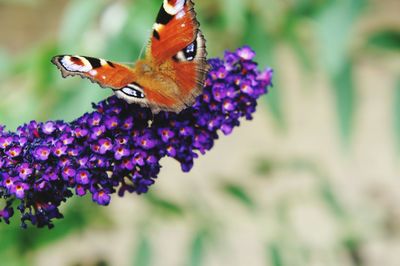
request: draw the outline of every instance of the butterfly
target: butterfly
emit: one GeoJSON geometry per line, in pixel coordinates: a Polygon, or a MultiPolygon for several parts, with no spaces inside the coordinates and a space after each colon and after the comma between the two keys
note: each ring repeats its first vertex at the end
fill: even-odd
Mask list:
{"type": "Polygon", "coordinates": [[[51,61],[59,68],[63,77],[78,75],[100,85],[105,88],[111,88],[117,96],[129,103],[135,103],[148,108],[155,114],[161,111],[169,111],[177,113],[194,103],[196,97],[202,93],[206,75],[210,67],[206,60],[207,53],[204,36],[200,30],[194,9],[194,3],[190,0],[164,0],[152,29],[152,34],[144,58],[137,61],[133,67],[103,59],[85,56],[65,55],[54,56],[51,61]]]}

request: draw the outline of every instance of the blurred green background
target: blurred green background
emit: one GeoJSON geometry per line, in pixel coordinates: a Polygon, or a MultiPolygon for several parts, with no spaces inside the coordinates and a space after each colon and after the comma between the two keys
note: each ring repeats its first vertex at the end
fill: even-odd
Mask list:
{"type": "MultiPolygon", "coordinates": [[[[127,265],[140,266],[163,265],[215,266],[224,265],[269,265],[273,266],[400,265],[400,178],[399,174],[400,118],[400,1],[394,0],[197,0],[196,9],[205,36],[210,57],[221,57],[225,49],[235,49],[247,43],[256,50],[260,69],[270,65],[275,71],[274,86],[269,95],[263,98],[253,121],[244,123],[228,137],[221,138],[211,152],[197,160],[190,174],[183,174],[176,162],[165,158],[159,179],[147,195],[114,197],[109,207],[97,207],[89,198],[73,199],[62,207],[66,218],[58,221],[54,230],[20,229],[16,218],[10,227],[0,223],[0,265],[64,265],[68,266],[105,265],[127,265]]],[[[0,0],[0,122],[12,131],[20,124],[33,120],[61,119],[69,121],[92,109],[90,104],[106,97],[112,93],[80,78],[63,79],[49,60],[53,55],[67,53],[96,56],[122,62],[134,62],[148,40],[161,0],[0,0]]]]}

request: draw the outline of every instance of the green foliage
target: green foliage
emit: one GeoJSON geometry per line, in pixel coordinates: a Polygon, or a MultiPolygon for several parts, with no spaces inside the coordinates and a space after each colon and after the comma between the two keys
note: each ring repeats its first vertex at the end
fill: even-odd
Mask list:
{"type": "Polygon", "coordinates": [[[331,76],[333,87],[334,85],[337,107],[337,115],[339,119],[339,123],[341,131],[341,134],[346,145],[349,145],[352,130],[354,113],[355,111],[356,98],[354,85],[353,74],[353,66],[351,62],[347,61],[342,63],[344,64],[331,76]]]}
{"type": "Polygon", "coordinates": [[[189,263],[186,265],[191,266],[200,266],[204,265],[205,247],[207,243],[207,232],[204,230],[199,230],[199,231],[195,233],[193,238],[192,241],[191,246],[189,263]]]}
{"type": "MultiPolygon", "coordinates": [[[[260,69],[271,65],[275,70],[273,87],[264,102],[278,129],[288,130],[288,107],[284,106],[286,93],[292,89],[283,86],[285,80],[291,78],[280,61],[283,50],[295,58],[301,73],[311,81],[315,79],[315,73],[322,73],[330,83],[338,127],[343,145],[348,148],[352,143],[354,126],[357,116],[360,89],[355,81],[360,56],[377,50],[389,53],[398,53],[400,46],[400,34],[398,30],[387,26],[356,36],[356,29],[370,4],[368,0],[218,0],[196,1],[196,8],[207,42],[210,57],[221,56],[225,49],[234,49],[246,43],[256,50],[260,69]],[[362,47],[354,48],[360,42],[362,47]]],[[[49,22],[60,24],[56,39],[50,39],[30,46],[18,55],[13,55],[0,45],[0,121],[10,129],[30,120],[62,119],[71,120],[90,109],[91,104],[112,94],[86,81],[75,78],[64,80],[50,62],[52,55],[64,53],[76,53],[103,57],[132,64],[146,45],[161,1],[136,0],[132,1],[70,0],[60,20],[49,22]],[[112,22],[106,15],[112,6],[112,22]],[[120,25],[111,24],[116,20],[120,25]]],[[[296,265],[310,265],[312,250],[295,235],[290,214],[298,199],[291,193],[281,195],[277,203],[269,203],[268,208],[253,195],[252,182],[265,182],[266,187],[274,185],[276,173],[303,173],[312,176],[315,186],[309,198],[322,204],[341,231],[337,241],[327,251],[330,257],[346,253],[352,266],[364,265],[361,252],[363,234],[371,233],[366,229],[353,230],[359,218],[349,207],[342,204],[340,196],[326,171],[317,163],[306,158],[280,160],[259,158],[254,165],[254,177],[243,177],[247,185],[231,181],[216,185],[214,196],[220,200],[241,206],[252,211],[248,214],[259,223],[260,240],[264,243],[265,263],[273,266],[296,265]]],[[[204,202],[199,202],[196,194],[183,203],[153,191],[141,197],[145,211],[139,214],[146,225],[136,225],[141,233],[134,237],[137,245],[132,248],[132,266],[151,266],[158,253],[150,233],[154,226],[153,221],[174,221],[187,219],[196,221],[191,226],[183,259],[187,265],[196,266],[206,265],[208,252],[226,252],[223,231],[228,221],[204,202]]],[[[21,229],[16,225],[6,226],[0,223],[0,256],[2,265],[31,265],[30,260],[35,252],[62,241],[71,234],[79,234],[90,228],[113,229],[113,224],[110,217],[84,197],[66,205],[65,219],[58,221],[54,230],[21,229]]],[[[400,152],[400,77],[393,90],[393,131],[400,152]]],[[[0,5],[15,6],[27,8],[40,5],[41,1],[31,0],[0,0],[0,5]]],[[[324,265],[338,265],[342,261],[332,259],[324,265]]]]}
{"type": "Polygon", "coordinates": [[[391,29],[385,29],[374,32],[371,35],[367,41],[367,44],[370,46],[387,50],[391,51],[395,51],[399,52],[400,50],[400,32],[399,30],[391,29]]]}
{"type": "Polygon", "coordinates": [[[321,11],[321,13],[315,18],[318,24],[317,31],[317,36],[321,52],[320,57],[325,68],[332,82],[337,104],[337,113],[341,134],[345,143],[348,144],[351,136],[353,122],[352,120],[355,110],[355,89],[353,85],[353,77],[352,73],[353,66],[349,48],[350,43],[352,39],[352,31],[358,17],[361,13],[365,0],[350,1],[344,0],[339,0],[331,3],[331,5],[321,11]]]}
{"type": "Polygon", "coordinates": [[[393,109],[394,116],[393,117],[394,133],[395,131],[396,140],[398,151],[400,151],[400,78],[399,76],[395,85],[394,91],[394,95],[393,100],[394,98],[393,104],[394,108],[393,109]]]}
{"type": "Polygon", "coordinates": [[[184,213],[184,208],[176,203],[173,202],[167,199],[161,197],[151,192],[147,194],[145,198],[149,204],[149,206],[152,210],[152,212],[159,213],[163,216],[182,216],[184,213]]]}
{"type": "Polygon", "coordinates": [[[135,255],[133,259],[133,266],[149,266],[153,264],[151,264],[152,250],[150,240],[143,234],[139,234],[139,236],[137,248],[136,252],[134,253],[135,255]]]}
{"type": "Polygon", "coordinates": [[[254,201],[246,190],[241,186],[236,184],[228,183],[223,185],[222,190],[228,195],[250,209],[254,209],[256,206],[254,201]]]}
{"type": "Polygon", "coordinates": [[[274,266],[283,266],[284,264],[283,265],[281,254],[279,249],[277,245],[273,244],[270,244],[268,247],[269,259],[270,257],[271,265],[274,266]]]}

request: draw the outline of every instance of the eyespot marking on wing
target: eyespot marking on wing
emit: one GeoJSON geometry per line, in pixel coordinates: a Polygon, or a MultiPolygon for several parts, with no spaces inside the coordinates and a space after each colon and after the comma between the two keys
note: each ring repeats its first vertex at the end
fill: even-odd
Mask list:
{"type": "Polygon", "coordinates": [[[125,101],[130,104],[135,103],[137,103],[144,106],[147,106],[148,102],[143,89],[139,84],[135,83],[131,83],[120,89],[115,89],[114,92],[117,97],[124,100],[125,101]]]}
{"type": "Polygon", "coordinates": [[[188,61],[192,61],[196,58],[197,52],[197,40],[194,41],[194,42],[190,44],[186,47],[177,53],[173,58],[175,61],[180,62],[188,61]]]}
{"type": "Polygon", "coordinates": [[[136,97],[134,98],[144,99],[145,97],[143,89],[136,83],[133,83],[129,84],[125,87],[120,90],[126,95],[130,97],[136,97]]]}
{"type": "Polygon", "coordinates": [[[85,57],[79,56],[62,56],[64,57],[60,57],[59,61],[62,66],[68,71],[73,72],[88,72],[93,69],[92,65],[91,64],[85,57]]]}
{"type": "Polygon", "coordinates": [[[163,10],[170,15],[174,16],[175,15],[181,11],[183,9],[186,2],[186,0],[164,0],[163,5],[163,10]]]}

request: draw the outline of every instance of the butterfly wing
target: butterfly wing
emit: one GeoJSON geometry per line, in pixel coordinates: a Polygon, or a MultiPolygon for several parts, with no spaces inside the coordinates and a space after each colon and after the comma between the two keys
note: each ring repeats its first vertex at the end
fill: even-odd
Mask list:
{"type": "Polygon", "coordinates": [[[135,83],[136,77],[132,69],[125,65],[97,58],[82,56],[61,55],[53,57],[52,62],[54,64],[59,68],[64,78],[68,76],[73,76],[77,75],[83,78],[87,78],[93,82],[99,84],[101,87],[113,89],[117,96],[125,100],[130,103],[138,103],[144,106],[148,106],[147,101],[142,88],[135,83]]]}
{"type": "Polygon", "coordinates": [[[161,63],[172,58],[185,48],[195,41],[197,33],[199,30],[199,24],[196,18],[196,14],[193,8],[193,2],[190,0],[164,0],[156,19],[156,21],[153,26],[153,32],[150,43],[148,53],[147,55],[153,58],[156,62],[161,63]]]}
{"type": "Polygon", "coordinates": [[[52,62],[54,64],[59,68],[64,78],[68,76],[73,76],[77,75],[82,77],[87,78],[103,87],[106,87],[114,89],[119,89],[135,80],[134,74],[129,67],[102,59],[83,56],[60,55],[53,57],[52,62]]]}
{"type": "Polygon", "coordinates": [[[164,0],[153,26],[153,32],[146,55],[147,59],[155,64],[154,68],[159,70],[165,79],[173,79],[179,90],[179,91],[166,87],[154,86],[146,95],[151,105],[156,105],[163,102],[169,102],[168,104],[161,104],[161,109],[171,111],[178,112],[185,107],[193,104],[195,97],[201,94],[204,84],[206,74],[209,68],[206,59],[207,54],[205,44],[205,40],[199,28],[199,23],[196,18],[196,14],[194,10],[194,3],[190,0],[164,0]],[[175,102],[172,106],[171,102],[175,102]]]}

